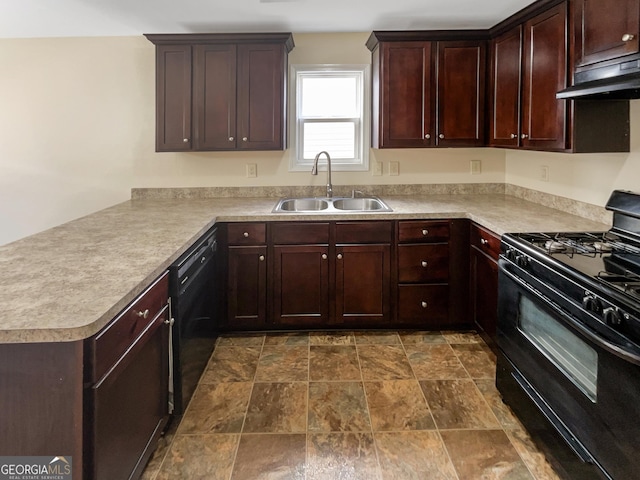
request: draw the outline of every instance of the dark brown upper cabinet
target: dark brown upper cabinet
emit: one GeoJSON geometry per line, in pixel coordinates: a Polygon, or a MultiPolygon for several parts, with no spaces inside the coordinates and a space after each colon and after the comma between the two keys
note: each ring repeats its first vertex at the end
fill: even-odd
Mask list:
{"type": "Polygon", "coordinates": [[[269,150],[282,150],[286,148],[286,95],[287,57],[294,45],[291,33],[269,33],[265,34],[162,34],[145,36],[156,45],[156,151],[269,150]]]}
{"type": "Polygon", "coordinates": [[[450,35],[437,32],[373,32],[366,45],[372,52],[373,81],[372,104],[372,144],[374,148],[413,148],[437,146],[447,147],[484,146],[484,117],[486,46],[483,36],[465,40],[467,34],[450,35]]]}
{"type": "Polygon", "coordinates": [[[574,31],[575,53],[575,66],[579,68],[599,62],[615,59],[622,56],[639,53],[640,19],[640,0],[574,0],[574,31]]]}
{"type": "Polygon", "coordinates": [[[437,70],[436,77],[437,93],[436,97],[437,105],[437,132],[436,145],[444,147],[462,146],[466,147],[483,146],[485,142],[484,132],[486,57],[486,43],[482,41],[438,41],[437,46],[437,70]]]}
{"type": "Polygon", "coordinates": [[[491,39],[490,77],[489,142],[490,146],[515,147],[543,150],[562,151],[567,148],[568,112],[566,101],[556,99],[556,92],[566,87],[568,67],[567,58],[567,19],[566,4],[562,3],[491,39]]]}

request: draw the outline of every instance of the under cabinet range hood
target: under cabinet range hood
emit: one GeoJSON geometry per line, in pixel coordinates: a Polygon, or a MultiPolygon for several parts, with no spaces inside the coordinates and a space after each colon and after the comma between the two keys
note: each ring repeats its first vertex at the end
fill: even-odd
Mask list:
{"type": "Polygon", "coordinates": [[[640,58],[630,61],[622,62],[604,67],[591,69],[575,73],[573,85],[556,93],[556,98],[561,99],[640,99],[640,58]]]}

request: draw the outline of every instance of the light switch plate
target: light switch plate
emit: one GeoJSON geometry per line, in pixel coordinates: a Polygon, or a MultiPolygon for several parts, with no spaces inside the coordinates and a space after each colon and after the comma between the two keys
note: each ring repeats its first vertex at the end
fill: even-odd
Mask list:
{"type": "Polygon", "coordinates": [[[246,177],[250,178],[254,178],[257,177],[257,164],[246,164],[246,177]]]}
{"type": "Polygon", "coordinates": [[[540,178],[542,181],[547,182],[549,181],[549,167],[546,165],[542,165],[540,171],[540,178]]]}
{"type": "Polygon", "coordinates": [[[399,162],[397,161],[393,161],[389,162],[389,175],[394,176],[398,176],[399,174],[399,162]]]}
{"type": "Polygon", "coordinates": [[[480,175],[481,173],[481,161],[479,160],[471,160],[470,163],[470,171],[471,175],[480,175]]]}

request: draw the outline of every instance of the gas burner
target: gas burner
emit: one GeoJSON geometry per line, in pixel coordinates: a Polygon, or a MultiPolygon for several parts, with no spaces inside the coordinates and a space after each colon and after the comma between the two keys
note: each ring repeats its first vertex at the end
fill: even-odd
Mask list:
{"type": "Polygon", "coordinates": [[[566,250],[567,246],[565,243],[555,240],[548,240],[544,243],[544,247],[547,251],[551,253],[555,253],[562,252],[566,250]]]}
{"type": "Polygon", "coordinates": [[[593,243],[593,246],[596,252],[611,252],[613,249],[613,245],[605,241],[597,241],[593,243]]]}

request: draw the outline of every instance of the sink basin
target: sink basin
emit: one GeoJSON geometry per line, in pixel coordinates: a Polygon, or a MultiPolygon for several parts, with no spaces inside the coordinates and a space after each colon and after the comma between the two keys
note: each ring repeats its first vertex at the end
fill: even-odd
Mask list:
{"type": "Polygon", "coordinates": [[[326,210],[329,206],[329,202],[325,199],[309,198],[287,198],[279,201],[273,211],[276,212],[282,211],[283,212],[309,212],[326,210]]]}
{"type": "Polygon", "coordinates": [[[364,198],[342,198],[333,200],[333,205],[336,209],[346,211],[392,211],[381,199],[374,197],[366,197],[364,198]]]}
{"type": "Polygon", "coordinates": [[[315,212],[326,213],[343,213],[366,212],[391,212],[392,210],[380,199],[376,197],[350,198],[352,197],[338,197],[334,198],[286,198],[280,199],[272,211],[275,213],[311,213],[315,212]]]}

